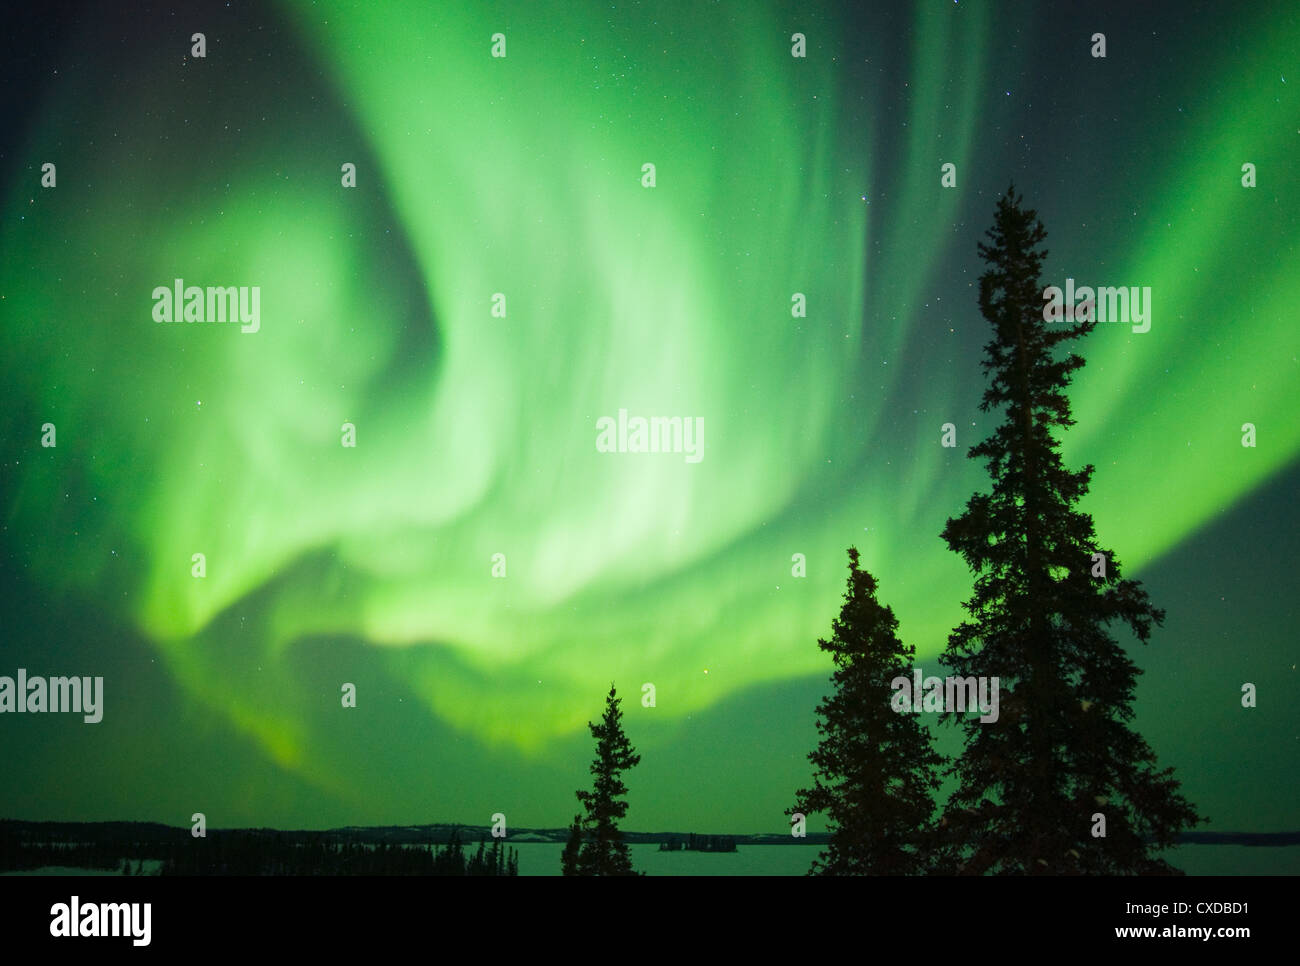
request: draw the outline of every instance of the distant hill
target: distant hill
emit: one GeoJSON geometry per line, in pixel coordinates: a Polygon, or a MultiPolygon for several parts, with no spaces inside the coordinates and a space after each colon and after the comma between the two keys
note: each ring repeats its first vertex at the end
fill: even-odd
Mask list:
{"type": "MultiPolygon", "coordinates": [[[[446,844],[454,831],[459,830],[462,841],[491,840],[491,826],[434,823],[423,825],[391,826],[352,826],[320,830],[299,830],[264,828],[207,829],[209,837],[225,832],[277,836],[284,842],[344,841],[369,844],[446,844]]],[[[27,841],[55,841],[99,844],[113,842],[155,843],[190,837],[190,828],[143,822],[38,822],[4,819],[0,823],[0,835],[27,841]]],[[[810,833],[804,840],[778,834],[732,835],[738,845],[822,845],[829,839],[824,833],[810,833]]],[[[509,830],[505,841],[565,843],[569,829],[514,828],[509,830]]],[[[652,844],[686,839],[690,833],[672,832],[624,832],[625,838],[631,844],[652,844]]]]}

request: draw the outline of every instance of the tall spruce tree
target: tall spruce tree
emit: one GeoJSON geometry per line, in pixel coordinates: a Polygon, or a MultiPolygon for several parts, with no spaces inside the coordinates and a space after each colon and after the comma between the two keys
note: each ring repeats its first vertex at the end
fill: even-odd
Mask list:
{"type": "Polygon", "coordinates": [[[590,767],[594,780],[592,791],[579,791],[575,794],[585,810],[581,832],[581,850],[578,857],[577,874],[606,876],[615,875],[634,875],[628,847],[617,824],[625,817],[629,805],[623,798],[628,790],[621,777],[623,772],[638,764],[640,760],[622,729],[620,703],[612,684],[601,723],[597,724],[589,722],[588,726],[597,743],[597,754],[590,767]]]}
{"type": "Polygon", "coordinates": [[[1088,312],[1066,322],[1045,322],[1041,273],[1046,234],[1034,211],[1024,209],[1012,186],[998,204],[989,244],[978,248],[988,267],[980,280],[979,307],[994,331],[981,366],[990,380],[980,409],[1004,411],[1003,423],[967,455],[986,459],[993,491],[972,495],[962,516],[948,520],[942,536],[976,574],[973,596],[964,605],[970,616],[951,633],[943,660],[960,675],[998,677],[1002,697],[996,723],[964,718],[965,750],[954,769],[960,781],[943,819],[955,872],[1022,874],[1049,873],[1125,874],[1178,872],[1157,856],[1186,828],[1204,821],[1181,795],[1171,769],[1157,770],[1151,747],[1129,727],[1138,668],[1108,631],[1120,621],[1144,644],[1165,613],[1151,605],[1139,582],[1121,579],[1119,559],[1099,544],[1091,517],[1075,508],[1087,491],[1094,467],[1069,472],[1062,464],[1054,431],[1074,425],[1065,389],[1085,360],[1075,353],[1057,359],[1054,348],[1088,334],[1097,324],[1088,312]]]}
{"type": "Polygon", "coordinates": [[[826,813],[830,842],[810,869],[808,875],[896,875],[926,873],[931,869],[933,795],[939,786],[938,770],[944,760],[932,748],[933,736],[915,715],[895,712],[891,705],[891,682],[897,677],[910,678],[914,647],[903,645],[895,635],[898,623],[891,608],[876,601],[877,580],[859,566],[859,552],[850,546],[848,588],[830,640],[819,640],[818,646],[832,655],[836,668],[831,679],[835,690],[817,707],[820,744],[808,757],[815,767],[813,787],[796,792],[796,805],[786,813],[826,813]]]}

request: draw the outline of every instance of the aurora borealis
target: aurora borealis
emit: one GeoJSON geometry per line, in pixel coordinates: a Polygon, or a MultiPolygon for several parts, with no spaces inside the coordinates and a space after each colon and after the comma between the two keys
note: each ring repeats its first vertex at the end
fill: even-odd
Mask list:
{"type": "Polygon", "coordinates": [[[590,757],[586,726],[615,680],[643,763],[632,775],[628,828],[779,832],[814,736],[812,711],[830,670],[818,648],[844,592],[845,547],[855,543],[923,666],[935,663],[971,582],[938,533],[986,478],[965,450],[983,436],[976,246],[1009,179],[1047,226],[1050,280],[1151,287],[1151,330],[1105,324],[1085,341],[1064,458],[1098,467],[1087,503],[1100,535],[1170,616],[1138,660],[1137,725],[1219,830],[1273,830],[1298,826],[1294,547],[1298,521],[1300,12],[1293,4],[1108,4],[1048,14],[1033,3],[804,4],[411,3],[215,4],[125,16],[75,4],[57,32],[32,15],[16,27],[32,50],[4,68],[16,90],[1,157],[0,311],[5,333],[0,440],[1,673],[104,675],[102,723],[6,716],[0,817],[118,819],[287,827],[486,820],[495,811],[521,826],[563,826],[590,757]],[[259,286],[261,329],[152,321],[150,292],[179,278],[198,286],[259,286]],[[598,451],[597,421],[620,413],[702,419],[702,456],[598,451]],[[1258,685],[1259,707],[1240,708],[1245,681],[1258,685]],[[342,683],[357,684],[357,708],[340,708],[342,683]],[[190,57],[192,32],[206,33],[207,57],[190,57]],[[1106,33],[1107,57],[1089,56],[1093,32],[1106,33]],[[42,163],[57,164],[57,187],[41,188],[42,163]],[[807,35],[807,57],[791,57],[793,33],[807,35]],[[1242,164],[1256,165],[1258,187],[1242,187],[1242,164]],[[342,164],[356,164],[356,188],[341,186],[342,164]]]}

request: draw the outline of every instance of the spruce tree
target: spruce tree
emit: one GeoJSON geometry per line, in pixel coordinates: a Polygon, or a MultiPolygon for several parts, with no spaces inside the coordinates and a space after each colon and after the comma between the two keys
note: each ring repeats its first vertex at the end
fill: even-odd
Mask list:
{"type": "Polygon", "coordinates": [[[580,875],[579,860],[581,851],[582,841],[581,815],[575,815],[574,820],[569,830],[569,835],[561,857],[562,875],[568,876],[580,875]]]}
{"type": "Polygon", "coordinates": [[[580,875],[634,875],[629,850],[617,823],[626,815],[628,804],[623,798],[628,791],[621,778],[622,773],[639,763],[640,759],[622,730],[620,703],[612,684],[601,724],[587,723],[592,735],[597,740],[597,752],[589,770],[595,778],[592,791],[579,791],[575,794],[586,811],[582,826],[582,843],[577,865],[580,875]]]}
{"type": "Polygon", "coordinates": [[[831,654],[836,668],[831,679],[835,690],[817,707],[820,744],[808,757],[815,767],[813,787],[796,792],[796,805],[786,813],[826,813],[830,842],[809,870],[809,875],[914,874],[930,872],[933,795],[939,786],[938,771],[944,760],[932,749],[933,736],[914,714],[898,713],[891,707],[892,681],[897,677],[910,678],[914,647],[903,645],[896,635],[898,622],[890,608],[877,602],[877,579],[859,567],[859,552],[850,546],[848,588],[830,640],[819,640],[818,647],[831,654]]]}
{"type": "Polygon", "coordinates": [[[1092,332],[1096,320],[1085,312],[1066,322],[1045,322],[1041,273],[1046,232],[1012,187],[999,201],[989,243],[977,249],[988,267],[980,279],[979,309],[994,331],[981,364],[989,380],[980,409],[1003,412],[1002,424],[967,455],[985,459],[993,489],[972,495],[962,516],[948,520],[942,536],[976,574],[974,594],[964,605],[970,616],[951,633],[943,660],[961,676],[998,677],[1001,695],[999,719],[988,723],[965,718],[965,750],[954,770],[960,781],[943,819],[953,860],[962,872],[1123,874],[1177,872],[1157,857],[1184,829],[1203,821],[1180,793],[1171,769],[1157,770],[1151,747],[1129,727],[1138,668],[1108,630],[1111,623],[1125,623],[1142,644],[1164,617],[1137,581],[1123,579],[1116,554],[1100,546],[1091,517],[1076,508],[1088,489],[1094,466],[1070,472],[1062,464],[1056,432],[1074,424],[1065,390],[1085,360],[1074,352],[1058,359],[1055,348],[1092,332]]]}

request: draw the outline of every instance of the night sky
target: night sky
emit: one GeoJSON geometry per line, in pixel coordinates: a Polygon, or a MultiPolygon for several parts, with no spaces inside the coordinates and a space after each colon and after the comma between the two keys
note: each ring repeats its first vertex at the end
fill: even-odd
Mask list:
{"type": "Polygon", "coordinates": [[[1083,342],[1063,451],[1068,467],[1097,466],[1085,511],[1167,618],[1146,647],[1122,636],[1141,669],[1134,722],[1215,831],[1300,828],[1296,536],[1300,529],[1300,218],[1300,5],[1174,2],[1049,5],[1030,3],[410,3],[201,4],[118,13],[74,4],[15,15],[5,58],[0,167],[0,675],[103,675],[104,716],[0,714],[0,818],[168,822],[293,827],[450,822],[555,828],[571,820],[594,748],[586,727],[615,681],[641,764],[629,774],[628,829],[782,833],[794,790],[808,782],[816,707],[832,668],[817,644],[838,612],[853,543],[930,675],[973,580],[938,535],[988,477],[966,453],[1000,418],[983,413],[977,248],[1010,181],[1048,229],[1046,283],[1151,287],[1150,331],[1108,321],[1083,342]],[[153,320],[155,286],[259,286],[260,328],[153,320]],[[597,421],[620,413],[700,419],[700,455],[597,451],[597,421]],[[1258,707],[1242,708],[1243,683],[1258,687],[1258,707]],[[357,707],[342,708],[342,684],[356,684],[357,707]]]}

